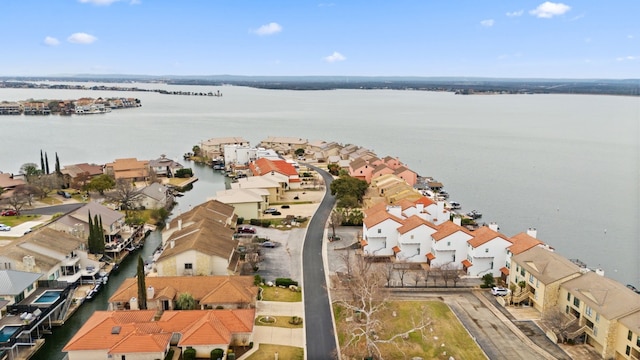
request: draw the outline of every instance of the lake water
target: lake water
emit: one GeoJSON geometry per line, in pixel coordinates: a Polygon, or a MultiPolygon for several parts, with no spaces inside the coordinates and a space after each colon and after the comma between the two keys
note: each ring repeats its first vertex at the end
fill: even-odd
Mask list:
{"type": "MultiPolygon", "coordinates": [[[[2,136],[0,155],[0,171],[16,173],[25,162],[40,163],[40,150],[47,152],[52,167],[57,151],[62,165],[84,162],[105,163],[121,157],[156,158],[163,154],[177,160],[194,145],[213,137],[241,136],[255,145],[268,136],[288,136],[361,145],[375,151],[380,157],[395,156],[421,175],[430,176],[444,183],[453,200],[461,202],[464,210],[477,209],[484,214],[482,222],[496,221],[505,235],[511,236],[532,226],[538,230],[538,236],[567,258],[578,258],[590,266],[603,268],[606,275],[621,282],[640,286],[639,244],[640,170],[640,98],[579,95],[494,95],[462,96],[439,92],[370,90],[299,91],[267,90],[228,86],[216,87],[170,86],[155,84],[136,84],[141,88],[207,92],[221,90],[223,97],[176,96],[147,92],[9,89],[0,89],[0,100],[49,99],[74,99],[82,97],[136,97],[142,100],[142,108],[118,110],[102,115],[61,117],[57,116],[0,117],[2,136]]],[[[203,191],[206,181],[194,183],[197,194],[181,199],[179,206],[183,211],[215,194],[218,185],[203,191]]]]}

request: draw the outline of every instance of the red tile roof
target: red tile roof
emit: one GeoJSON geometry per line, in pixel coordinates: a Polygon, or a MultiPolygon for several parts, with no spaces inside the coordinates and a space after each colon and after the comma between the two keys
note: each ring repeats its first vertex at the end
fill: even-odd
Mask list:
{"type": "Polygon", "coordinates": [[[401,252],[401,249],[397,246],[394,246],[392,249],[395,255],[396,254],[398,253],[401,252]]]}
{"type": "Polygon", "coordinates": [[[403,226],[398,228],[398,233],[402,234],[406,233],[420,226],[426,226],[436,230],[438,229],[437,226],[423,219],[416,215],[414,215],[404,220],[403,226]]]}
{"type": "Polygon", "coordinates": [[[468,268],[473,266],[473,264],[468,260],[466,259],[461,262],[461,263],[464,267],[468,268]]]}
{"type": "Polygon", "coordinates": [[[470,231],[465,228],[461,226],[457,225],[451,221],[447,221],[437,226],[438,231],[432,234],[432,238],[436,241],[438,241],[459,231],[460,231],[470,236],[475,236],[470,231]]]}
{"type": "Polygon", "coordinates": [[[369,216],[365,217],[364,223],[367,228],[370,228],[387,220],[391,220],[397,222],[398,226],[402,226],[403,220],[384,211],[385,212],[378,212],[369,216]]]}
{"type": "Polygon", "coordinates": [[[468,240],[468,244],[475,248],[497,238],[500,238],[512,244],[512,240],[508,238],[504,235],[491,229],[487,226],[483,226],[473,232],[474,238],[468,240]]]}
{"type": "Polygon", "coordinates": [[[505,267],[502,267],[500,270],[501,273],[507,276],[509,275],[509,269],[505,267]]]}
{"type": "Polygon", "coordinates": [[[426,256],[428,260],[432,260],[436,258],[434,254],[430,253],[427,253],[426,256]]]}
{"type": "Polygon", "coordinates": [[[533,247],[538,245],[543,244],[543,242],[531,236],[524,232],[523,232],[511,237],[513,244],[507,248],[512,254],[516,255],[521,253],[533,247]]]}

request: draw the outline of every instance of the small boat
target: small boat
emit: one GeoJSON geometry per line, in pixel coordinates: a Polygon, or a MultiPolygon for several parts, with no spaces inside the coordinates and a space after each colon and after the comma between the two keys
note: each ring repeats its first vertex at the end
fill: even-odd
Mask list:
{"type": "Polygon", "coordinates": [[[481,213],[476,210],[473,210],[469,212],[465,215],[472,219],[478,219],[482,217],[482,213],[481,213]]]}
{"type": "Polygon", "coordinates": [[[449,203],[450,209],[457,210],[457,209],[461,209],[461,204],[458,202],[454,201],[450,201],[449,203]]]}

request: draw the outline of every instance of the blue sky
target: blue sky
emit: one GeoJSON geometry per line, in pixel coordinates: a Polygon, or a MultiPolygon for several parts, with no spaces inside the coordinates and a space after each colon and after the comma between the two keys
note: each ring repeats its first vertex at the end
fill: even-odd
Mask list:
{"type": "Polygon", "coordinates": [[[0,76],[20,76],[77,74],[216,75],[266,75],[425,76],[468,76],[518,78],[640,78],[640,1],[569,0],[560,2],[479,0],[437,1],[418,0],[282,1],[254,0],[22,0],[2,2],[0,76]]]}

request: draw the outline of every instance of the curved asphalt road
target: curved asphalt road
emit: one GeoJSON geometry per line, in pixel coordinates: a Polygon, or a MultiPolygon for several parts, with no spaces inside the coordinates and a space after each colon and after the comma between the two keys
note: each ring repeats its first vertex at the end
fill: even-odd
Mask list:
{"type": "Polygon", "coordinates": [[[327,289],[322,253],[322,245],[325,225],[336,202],[335,197],[330,194],[330,185],[333,179],[329,173],[312,166],[308,166],[323,176],[327,192],[308,226],[303,247],[302,258],[305,318],[306,342],[306,358],[311,360],[318,359],[335,359],[337,354],[336,338],[327,289]]]}
{"type": "Polygon", "coordinates": [[[58,213],[62,213],[66,214],[79,208],[85,205],[85,203],[70,203],[68,204],[57,205],[51,206],[31,209],[23,210],[19,213],[25,215],[35,215],[33,214],[42,215],[52,215],[58,213]]]}

